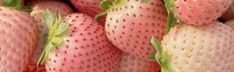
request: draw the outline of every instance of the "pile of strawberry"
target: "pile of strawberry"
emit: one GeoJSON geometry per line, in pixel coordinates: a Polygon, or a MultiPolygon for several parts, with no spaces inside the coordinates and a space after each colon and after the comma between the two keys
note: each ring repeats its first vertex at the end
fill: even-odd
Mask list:
{"type": "Polygon", "coordinates": [[[234,0],[0,0],[0,72],[234,72],[234,0]]]}

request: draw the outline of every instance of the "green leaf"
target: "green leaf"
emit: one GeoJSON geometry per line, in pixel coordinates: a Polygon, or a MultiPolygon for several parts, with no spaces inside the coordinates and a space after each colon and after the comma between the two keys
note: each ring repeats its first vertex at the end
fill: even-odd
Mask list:
{"type": "Polygon", "coordinates": [[[44,13],[43,17],[44,21],[49,29],[50,28],[51,28],[54,22],[53,16],[51,12],[47,9],[47,10],[44,11],[44,13]]]}
{"type": "Polygon", "coordinates": [[[97,21],[103,16],[107,14],[107,12],[103,12],[98,14],[97,14],[94,19],[97,21]]]}
{"type": "Polygon", "coordinates": [[[104,0],[100,3],[100,7],[105,11],[112,7],[113,5],[111,1],[109,0],[104,0]]]}
{"type": "Polygon", "coordinates": [[[160,60],[157,60],[161,58],[161,57],[162,52],[161,54],[162,50],[160,43],[160,42],[157,38],[153,37],[151,39],[151,43],[156,50],[157,51],[156,55],[155,59],[156,57],[156,59],[159,63],[160,64],[161,64],[160,60]]]}
{"type": "Polygon", "coordinates": [[[32,12],[32,8],[27,6],[22,6],[21,11],[24,11],[29,13],[32,12]]]}
{"type": "Polygon", "coordinates": [[[24,6],[20,3],[22,3],[21,0],[3,0],[3,6],[14,8],[14,9],[24,11],[29,13],[33,10],[28,6],[24,6]]]}
{"type": "Polygon", "coordinates": [[[53,37],[51,41],[53,45],[58,46],[62,44],[64,40],[63,38],[59,37],[53,37]]]}
{"type": "Polygon", "coordinates": [[[21,7],[21,3],[20,0],[4,0],[3,2],[3,6],[12,7],[18,8],[21,7]]]}
{"type": "Polygon", "coordinates": [[[166,24],[166,33],[168,33],[172,27],[176,26],[179,22],[179,21],[174,14],[173,10],[174,12],[174,1],[172,0],[164,0],[165,6],[167,10],[168,14],[168,16],[166,24]]]}
{"type": "Polygon", "coordinates": [[[67,33],[68,28],[68,24],[66,23],[61,23],[61,26],[60,24],[57,30],[55,35],[58,36],[63,36],[66,31],[67,33]]]}
{"type": "Polygon", "coordinates": [[[157,38],[153,37],[151,37],[151,43],[156,50],[160,52],[163,50],[161,50],[162,48],[160,42],[157,38]]]}
{"type": "Polygon", "coordinates": [[[124,2],[124,0],[114,0],[116,1],[112,4],[114,5],[118,5],[124,2]]]}
{"type": "Polygon", "coordinates": [[[173,13],[169,12],[168,14],[166,26],[166,33],[168,33],[172,27],[176,26],[178,23],[176,18],[173,13]]]}
{"type": "Polygon", "coordinates": [[[37,61],[37,66],[39,66],[41,64],[45,63],[46,57],[48,57],[48,50],[49,52],[52,48],[56,47],[50,42],[46,44],[44,49],[40,57],[39,58],[38,63],[37,61]]]}
{"type": "Polygon", "coordinates": [[[157,61],[161,66],[162,70],[161,68],[161,72],[175,72],[169,67],[169,63],[170,57],[167,53],[162,50],[162,47],[159,40],[157,38],[153,37],[152,36],[150,43],[151,41],[151,43],[153,46],[157,51],[156,55],[155,56],[155,57],[157,61]]]}
{"type": "Polygon", "coordinates": [[[53,17],[52,13],[48,10],[47,9],[44,13],[44,20],[47,25],[49,29],[49,32],[47,40],[46,45],[44,48],[42,53],[38,61],[37,65],[45,63],[46,60],[48,60],[48,57],[50,53],[51,52],[61,45],[62,45],[62,44],[64,40],[64,36],[63,36],[68,30],[68,24],[64,23],[63,19],[62,21],[62,17],[57,11],[56,16],[54,20],[53,17]]]}
{"type": "Polygon", "coordinates": [[[141,3],[147,3],[151,0],[141,0],[141,3]]]}
{"type": "Polygon", "coordinates": [[[61,15],[57,10],[56,15],[56,22],[61,23],[62,23],[62,16],[61,15]]]}
{"type": "Polygon", "coordinates": [[[150,53],[148,56],[149,59],[157,59],[155,58],[156,52],[157,51],[150,53]]]}

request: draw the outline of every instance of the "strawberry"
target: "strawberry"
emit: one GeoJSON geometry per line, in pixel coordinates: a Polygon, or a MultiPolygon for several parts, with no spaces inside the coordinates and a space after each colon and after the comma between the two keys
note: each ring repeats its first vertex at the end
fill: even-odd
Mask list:
{"type": "MultiPolygon", "coordinates": [[[[0,49],[0,71],[3,72],[23,72],[29,62],[30,57],[31,57],[33,52],[34,52],[37,42],[37,32],[36,25],[34,20],[28,13],[14,9],[9,7],[0,7],[0,49]]],[[[13,0],[8,3],[10,3],[10,4],[6,4],[4,5],[9,5],[11,4],[11,7],[13,7],[21,10],[23,10],[18,7],[21,7],[17,1],[20,1],[18,0],[13,0]],[[11,3],[13,3],[15,3],[12,5],[11,3]]]]}
{"type": "Polygon", "coordinates": [[[121,57],[120,63],[119,70],[118,72],[159,72],[160,67],[159,66],[156,62],[152,61],[149,61],[143,60],[139,58],[133,56],[126,53],[123,53],[121,57]]]}
{"type": "MultiPolygon", "coordinates": [[[[40,63],[46,62],[46,66],[47,72],[59,72],[57,71],[64,72],[111,72],[115,72],[118,66],[117,65],[119,61],[118,60],[120,52],[110,43],[105,35],[104,30],[105,29],[101,26],[95,21],[90,17],[88,15],[75,13],[75,14],[68,15],[65,20],[66,23],[60,23],[62,22],[59,15],[53,25],[50,25],[48,21],[49,27],[53,27],[50,30],[48,39],[49,39],[47,42],[46,47],[39,61],[40,61],[40,63]],[[68,29],[68,31],[65,30],[68,29]]],[[[48,17],[50,16],[49,12],[47,15],[49,15],[48,17]]]]}
{"type": "Polygon", "coordinates": [[[107,15],[105,27],[106,34],[110,41],[117,47],[123,51],[139,58],[141,58],[146,60],[150,60],[152,59],[148,59],[148,55],[156,50],[151,46],[149,41],[151,36],[157,36],[161,40],[164,34],[164,30],[166,22],[166,11],[163,4],[161,0],[149,0],[148,2],[144,2],[144,0],[117,0],[113,3],[107,0],[104,0],[101,5],[106,11],[96,16],[97,20],[101,15],[107,13],[107,15]]]}
{"type": "Polygon", "coordinates": [[[234,55],[234,30],[228,26],[224,24],[217,22],[212,22],[215,24],[210,24],[202,26],[193,26],[185,24],[182,24],[178,25],[171,29],[171,30],[168,34],[164,36],[163,40],[161,42],[161,47],[158,40],[154,38],[153,38],[151,42],[157,49],[156,60],[160,63],[162,68],[162,72],[234,72],[234,55]]]}
{"type": "Polygon", "coordinates": [[[233,28],[234,30],[234,20],[230,20],[225,23],[226,24],[233,28]]]}
{"type": "MultiPolygon", "coordinates": [[[[164,0],[166,7],[168,11],[168,26],[174,25],[176,23],[183,23],[193,25],[201,25],[212,24],[211,22],[215,21],[218,17],[219,17],[228,9],[231,4],[233,0],[164,0]]],[[[167,31],[169,31],[168,29],[167,31]]]]}
{"type": "Polygon", "coordinates": [[[233,19],[234,19],[234,1],[231,6],[229,8],[221,17],[221,19],[225,20],[226,21],[233,19]]]}

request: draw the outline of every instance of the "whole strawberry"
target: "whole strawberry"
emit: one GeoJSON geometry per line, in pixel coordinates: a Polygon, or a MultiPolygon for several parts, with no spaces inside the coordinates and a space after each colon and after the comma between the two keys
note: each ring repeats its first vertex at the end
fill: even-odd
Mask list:
{"type": "MultiPolygon", "coordinates": [[[[45,10],[50,10],[53,15],[54,13],[53,18],[56,18],[56,15],[55,15],[57,12],[61,14],[63,18],[64,17],[67,15],[72,13],[73,12],[71,8],[66,4],[60,1],[41,1],[36,3],[32,6],[33,8],[32,12],[30,13],[32,17],[33,16],[37,23],[37,26],[39,35],[39,39],[37,48],[33,56],[32,61],[31,61],[29,66],[32,68],[28,69],[29,70],[33,72],[34,72],[33,69],[34,71],[36,67],[36,63],[44,47],[46,40],[46,38],[48,34],[48,29],[43,19],[43,15],[45,10]]],[[[39,66],[42,67],[44,66],[39,66]]]]}
{"type": "Polygon", "coordinates": [[[230,21],[228,20],[234,19],[234,1],[232,4],[226,12],[222,14],[224,15],[221,16],[221,20],[222,19],[226,21],[230,21]]]}
{"type": "MultiPolygon", "coordinates": [[[[151,60],[147,58],[149,54],[155,51],[155,50],[151,45],[149,41],[151,36],[157,36],[161,40],[164,34],[164,30],[166,22],[166,11],[163,4],[161,0],[150,0],[146,2],[142,0],[117,0],[113,3],[107,0],[104,0],[101,5],[106,11],[107,12],[103,12],[103,14],[107,13],[105,28],[106,34],[110,41],[117,47],[123,51],[132,55],[136,57],[141,58],[147,60],[151,60]]],[[[101,14],[97,15],[97,18],[102,15],[102,12],[101,14]]]]}
{"type": "Polygon", "coordinates": [[[105,35],[103,27],[101,26],[95,21],[90,17],[88,15],[75,13],[75,14],[68,15],[65,20],[66,23],[61,23],[59,15],[53,25],[49,25],[51,26],[49,35],[46,47],[39,61],[42,63],[45,62],[46,66],[47,72],[59,72],[57,71],[64,72],[113,72],[117,71],[117,65],[119,62],[119,55],[120,53],[118,49],[116,48],[110,43],[105,35]]]}
{"type": "Polygon", "coordinates": [[[123,53],[121,56],[120,64],[119,69],[119,71],[117,72],[159,72],[160,67],[159,66],[156,62],[152,61],[148,61],[141,59],[138,58],[128,54],[127,53],[123,53]]]}
{"type": "Polygon", "coordinates": [[[212,24],[211,22],[215,21],[218,17],[220,17],[229,7],[233,1],[234,0],[164,0],[166,7],[168,11],[169,16],[168,20],[169,26],[179,22],[180,23],[184,23],[192,25],[203,25],[212,24]]]}
{"type": "Polygon", "coordinates": [[[234,30],[234,20],[230,20],[225,23],[226,24],[233,28],[234,30]]]}
{"type": "MultiPolygon", "coordinates": [[[[30,57],[31,57],[33,52],[34,52],[37,42],[37,36],[36,25],[34,20],[28,13],[21,11],[8,7],[0,7],[0,49],[0,71],[3,72],[23,72],[29,62],[30,57]]],[[[14,1],[15,0],[11,0],[13,1],[9,3],[15,2],[14,3],[17,5],[11,5],[11,7],[16,6],[17,6],[17,9],[20,9],[20,7],[19,3],[14,1]]],[[[6,5],[10,5],[10,4],[4,4],[6,5]]]]}
{"type": "Polygon", "coordinates": [[[211,24],[203,26],[191,26],[186,24],[182,24],[178,25],[171,29],[171,30],[168,34],[164,36],[163,40],[161,42],[161,47],[158,41],[154,38],[152,40],[153,45],[157,48],[157,52],[156,56],[157,60],[161,65],[162,69],[161,68],[162,72],[234,72],[234,55],[234,33],[233,29],[226,25],[218,22],[214,22],[214,24],[211,24]]]}

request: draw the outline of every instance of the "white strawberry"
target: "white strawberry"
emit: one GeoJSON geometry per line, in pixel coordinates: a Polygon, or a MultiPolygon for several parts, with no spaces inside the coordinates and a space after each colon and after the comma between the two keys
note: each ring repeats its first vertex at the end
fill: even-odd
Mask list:
{"type": "Polygon", "coordinates": [[[228,26],[224,24],[218,22],[214,22],[214,24],[210,24],[203,26],[191,26],[186,24],[182,24],[178,25],[171,29],[171,30],[168,34],[164,36],[163,40],[161,42],[161,47],[159,43],[154,37],[151,41],[155,48],[157,48],[158,53],[157,51],[156,57],[157,61],[161,64],[162,69],[162,72],[234,72],[234,30],[228,26]]]}

